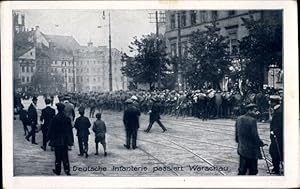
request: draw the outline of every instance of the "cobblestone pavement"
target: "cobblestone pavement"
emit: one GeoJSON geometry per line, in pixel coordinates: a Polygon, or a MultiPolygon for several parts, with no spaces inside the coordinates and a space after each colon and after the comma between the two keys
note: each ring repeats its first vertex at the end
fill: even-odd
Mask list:
{"type": "MultiPolygon", "coordinates": [[[[140,123],[141,127],[138,133],[138,148],[134,150],[128,150],[123,147],[125,140],[125,134],[122,120],[123,112],[104,111],[102,117],[107,126],[107,157],[103,156],[102,146],[100,145],[100,155],[95,155],[94,133],[90,129],[91,133],[89,140],[89,158],[77,156],[79,152],[75,128],[74,133],[75,144],[69,152],[69,156],[71,168],[71,174],[74,176],[216,176],[229,175],[233,176],[237,174],[238,163],[237,146],[234,140],[234,120],[222,119],[203,121],[193,117],[183,118],[177,118],[163,115],[161,120],[168,130],[164,134],[158,125],[154,124],[150,133],[144,133],[143,130],[147,127],[149,116],[144,114],[140,118],[140,123]]],[[[54,152],[47,148],[47,151],[43,151],[40,147],[42,143],[42,133],[38,132],[36,137],[38,145],[34,145],[25,140],[22,124],[17,118],[13,123],[14,131],[13,135],[14,145],[14,176],[49,176],[53,175],[52,170],[54,167],[54,152]]],[[[259,123],[258,128],[260,136],[266,144],[270,144],[269,135],[269,123],[259,123]]],[[[267,169],[265,160],[259,160],[259,171],[258,175],[267,175],[267,169]]],[[[45,106],[40,96],[37,108],[41,109],[45,106]]],[[[28,108],[30,101],[24,101],[23,104],[28,108]]],[[[266,146],[264,151],[269,159],[268,149],[266,146]]],[[[90,118],[91,124],[96,118],[90,118]]]]}

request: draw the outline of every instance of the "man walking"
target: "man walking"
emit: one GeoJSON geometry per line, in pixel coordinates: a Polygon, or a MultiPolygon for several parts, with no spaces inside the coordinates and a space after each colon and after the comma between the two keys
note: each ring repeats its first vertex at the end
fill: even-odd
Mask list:
{"type": "Polygon", "coordinates": [[[60,175],[61,171],[61,163],[63,163],[64,169],[66,175],[71,175],[70,172],[70,167],[68,155],[68,146],[72,146],[74,142],[72,129],[71,120],[64,114],[64,110],[65,106],[61,103],[57,103],[56,105],[57,107],[58,113],[53,119],[50,126],[48,134],[50,141],[50,146],[54,147],[55,153],[55,169],[53,169],[53,171],[56,175],[60,175]]]}
{"type": "Polygon", "coordinates": [[[123,122],[125,127],[126,135],[126,144],[123,145],[128,149],[130,149],[130,144],[132,140],[132,148],[135,149],[137,148],[136,142],[137,138],[137,133],[139,126],[139,121],[140,111],[136,106],[131,99],[128,99],[126,102],[128,105],[127,109],[125,110],[123,118],[123,122]]]}
{"type": "Polygon", "coordinates": [[[152,99],[151,97],[152,105],[150,112],[149,110],[150,114],[150,122],[146,130],[143,130],[148,133],[149,133],[151,129],[153,124],[155,123],[153,122],[157,122],[159,126],[163,129],[163,132],[167,131],[167,130],[163,124],[161,123],[160,118],[160,106],[156,98],[153,97],[152,99]]]}
{"type": "Polygon", "coordinates": [[[260,147],[265,145],[259,137],[257,129],[256,113],[257,109],[255,104],[250,104],[246,106],[247,112],[247,113],[237,118],[235,126],[236,126],[235,135],[236,142],[238,143],[238,153],[240,156],[238,175],[246,175],[247,171],[249,171],[249,175],[256,175],[258,172],[257,167],[258,159],[262,159],[262,156],[260,151],[260,147]]]}
{"type": "Polygon", "coordinates": [[[281,97],[277,96],[275,97],[271,97],[270,99],[271,101],[271,105],[274,111],[271,122],[270,127],[270,132],[271,144],[269,150],[270,154],[272,158],[273,169],[271,173],[280,175],[280,162],[283,162],[283,111],[282,104],[280,104],[280,98],[281,97]]]}
{"type": "Polygon", "coordinates": [[[35,138],[37,126],[38,115],[37,110],[37,101],[38,101],[37,97],[33,97],[32,99],[32,103],[30,105],[28,109],[28,117],[29,125],[31,126],[31,130],[27,136],[26,135],[26,140],[29,141],[30,136],[31,138],[31,140],[32,144],[38,145],[37,144],[35,138]]]}
{"type": "Polygon", "coordinates": [[[70,97],[69,96],[65,96],[64,99],[64,107],[65,105],[64,111],[65,115],[70,118],[72,124],[73,126],[73,122],[75,117],[75,113],[74,106],[69,100],[70,100],[70,97]]]}
{"type": "Polygon", "coordinates": [[[55,115],[55,111],[52,107],[51,109],[51,100],[49,99],[45,99],[46,106],[47,107],[43,109],[41,114],[40,121],[44,123],[42,124],[41,128],[43,136],[43,145],[41,147],[45,152],[46,150],[48,140],[47,133],[48,135],[48,130],[50,126],[51,122],[55,115]]]}
{"type": "Polygon", "coordinates": [[[91,124],[88,118],[84,116],[84,112],[86,111],[82,107],[78,109],[80,115],[81,116],[76,119],[74,127],[77,129],[77,134],[79,146],[80,154],[77,155],[82,156],[83,156],[84,153],[86,158],[88,157],[88,141],[89,133],[90,135],[89,129],[91,125],[91,124]]]}

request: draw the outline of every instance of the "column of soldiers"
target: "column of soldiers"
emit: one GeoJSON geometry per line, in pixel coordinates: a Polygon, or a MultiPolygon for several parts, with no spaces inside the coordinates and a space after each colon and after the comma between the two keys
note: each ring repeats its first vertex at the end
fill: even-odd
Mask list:
{"type": "MultiPolygon", "coordinates": [[[[72,129],[73,125],[77,130],[77,134],[79,145],[79,156],[88,156],[88,143],[89,129],[92,125],[87,117],[84,116],[86,107],[90,109],[89,117],[93,118],[96,111],[97,120],[93,125],[93,131],[95,132],[96,156],[98,153],[98,145],[99,141],[103,145],[105,157],[107,155],[106,150],[105,136],[106,128],[105,124],[101,119],[101,114],[103,110],[124,111],[123,121],[126,133],[126,141],[124,145],[127,149],[131,148],[136,149],[137,131],[139,127],[139,117],[141,113],[150,113],[150,119],[148,127],[144,132],[149,132],[154,122],[157,122],[164,132],[167,130],[160,120],[160,114],[170,114],[176,116],[193,116],[198,117],[204,120],[214,117],[237,117],[236,130],[236,140],[239,145],[238,152],[240,156],[240,161],[239,174],[242,175],[249,171],[249,174],[257,174],[257,159],[261,158],[259,148],[264,145],[257,134],[256,120],[263,121],[268,119],[270,115],[269,110],[274,110],[273,118],[271,124],[271,139],[270,152],[274,166],[273,173],[279,174],[279,164],[283,163],[282,126],[282,107],[277,99],[278,95],[274,97],[265,91],[256,92],[250,90],[242,95],[237,89],[224,92],[217,91],[209,87],[200,90],[175,92],[167,90],[150,92],[146,91],[119,91],[112,93],[70,93],[66,96],[59,96],[60,103],[57,104],[58,115],[52,112],[50,105],[53,101],[53,97],[45,100],[47,107],[42,110],[40,120],[43,124],[41,129],[43,134],[43,142],[42,149],[46,150],[47,143],[50,139],[50,146],[54,147],[56,159],[54,173],[59,175],[61,163],[63,161],[66,174],[70,175],[68,157],[68,151],[74,142],[72,129]],[[75,116],[75,107],[77,107],[80,115],[74,122],[75,116]],[[243,136],[243,133],[247,135],[254,132],[253,136],[243,136]],[[249,145],[251,141],[255,141],[253,146],[249,145]],[[56,125],[65,125],[62,129],[56,125]],[[260,115],[255,112],[262,112],[260,115]],[[248,125],[248,129],[244,125],[248,125]]],[[[27,141],[31,137],[31,142],[35,145],[35,132],[37,128],[37,111],[36,107],[37,99],[35,96],[28,110],[28,120],[27,125],[31,126],[30,132],[24,128],[27,141]]]]}

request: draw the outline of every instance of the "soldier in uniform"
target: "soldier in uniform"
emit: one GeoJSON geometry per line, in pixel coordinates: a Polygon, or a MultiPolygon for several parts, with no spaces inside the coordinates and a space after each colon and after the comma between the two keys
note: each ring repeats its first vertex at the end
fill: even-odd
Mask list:
{"type": "Polygon", "coordinates": [[[264,146],[264,144],[260,138],[258,134],[257,127],[257,120],[255,119],[257,107],[255,104],[250,104],[246,106],[247,112],[247,113],[237,118],[235,126],[236,126],[235,133],[235,137],[236,141],[238,144],[238,153],[240,157],[238,175],[246,175],[247,171],[249,171],[249,175],[256,175],[258,172],[257,167],[258,159],[262,159],[262,156],[260,151],[260,147],[264,146]]]}
{"type": "Polygon", "coordinates": [[[70,167],[68,155],[68,146],[72,146],[74,142],[73,137],[72,126],[71,121],[64,113],[64,109],[65,107],[63,103],[58,103],[56,104],[58,112],[58,113],[53,119],[49,128],[48,136],[50,141],[50,146],[54,147],[55,151],[55,169],[53,169],[53,171],[56,175],[60,175],[61,171],[61,163],[63,163],[65,173],[68,175],[72,175],[70,173],[70,167]]]}
{"type": "Polygon", "coordinates": [[[80,116],[75,121],[75,122],[74,126],[76,130],[77,128],[77,133],[79,148],[80,154],[77,155],[82,156],[83,156],[84,153],[87,159],[88,156],[88,139],[89,133],[90,135],[89,129],[91,125],[91,124],[88,118],[84,116],[84,108],[80,108],[78,109],[80,116]]]}
{"type": "Polygon", "coordinates": [[[274,110],[270,126],[270,132],[271,144],[269,150],[270,154],[272,158],[273,168],[272,173],[275,174],[280,174],[280,162],[283,162],[283,109],[281,103],[280,105],[280,100],[281,100],[279,96],[274,96],[276,97],[271,96],[271,105],[274,110]]]}
{"type": "Polygon", "coordinates": [[[31,140],[32,144],[36,144],[37,145],[35,138],[38,121],[37,104],[38,99],[36,98],[38,97],[33,97],[32,99],[32,103],[30,105],[28,109],[28,115],[29,125],[31,126],[31,130],[27,136],[26,135],[26,140],[30,141],[29,140],[29,138],[32,137],[31,140]]]}
{"type": "Polygon", "coordinates": [[[55,110],[50,106],[51,104],[51,100],[49,99],[45,99],[46,108],[43,109],[41,114],[40,121],[44,123],[42,124],[41,128],[43,136],[43,145],[41,147],[45,152],[48,140],[47,133],[48,135],[48,130],[50,126],[51,122],[55,115],[55,110]]]}
{"type": "Polygon", "coordinates": [[[151,129],[153,124],[155,123],[153,122],[157,122],[159,126],[163,129],[163,132],[167,131],[167,130],[163,124],[161,123],[160,118],[160,107],[158,102],[156,98],[152,97],[151,99],[152,103],[152,106],[150,112],[149,110],[150,116],[150,122],[146,130],[143,130],[148,133],[151,129]]]}
{"type": "Polygon", "coordinates": [[[125,101],[128,105],[127,109],[124,112],[123,118],[123,122],[125,127],[126,135],[126,144],[123,145],[128,149],[130,149],[130,144],[132,140],[132,148],[135,149],[137,148],[136,142],[137,138],[137,133],[139,126],[139,121],[140,111],[136,106],[133,101],[134,100],[129,99],[125,101]]]}

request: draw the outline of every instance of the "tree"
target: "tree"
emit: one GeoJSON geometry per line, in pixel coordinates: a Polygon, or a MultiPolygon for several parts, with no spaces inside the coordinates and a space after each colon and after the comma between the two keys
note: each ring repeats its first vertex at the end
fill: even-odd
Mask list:
{"type": "Polygon", "coordinates": [[[158,81],[158,76],[159,70],[161,74],[161,78],[165,77],[165,72],[167,69],[166,65],[168,62],[166,51],[165,41],[161,35],[157,41],[155,34],[151,34],[142,37],[139,41],[135,36],[134,40],[129,47],[132,51],[136,51],[137,53],[133,58],[129,57],[128,55],[124,54],[122,58],[126,65],[121,68],[122,74],[133,79],[133,82],[148,83],[151,91],[154,87],[154,83],[158,81]],[[158,50],[157,52],[156,45],[158,41],[158,50]]]}
{"type": "Polygon", "coordinates": [[[266,69],[271,65],[275,65],[282,69],[282,24],[276,20],[270,20],[262,19],[256,20],[252,17],[249,18],[242,18],[243,22],[249,33],[249,35],[243,38],[240,42],[239,47],[240,51],[240,55],[242,62],[242,68],[241,73],[243,78],[254,84],[259,88],[262,88],[264,81],[266,69]]]}
{"type": "Polygon", "coordinates": [[[190,44],[189,51],[190,55],[189,65],[186,69],[186,78],[191,88],[194,89],[202,87],[206,83],[211,83],[215,87],[219,88],[219,82],[223,79],[225,74],[229,72],[230,59],[228,51],[228,42],[227,38],[219,34],[220,29],[217,26],[215,22],[210,25],[205,26],[206,30],[202,31],[198,30],[195,32],[193,32],[189,40],[190,44]]]}

